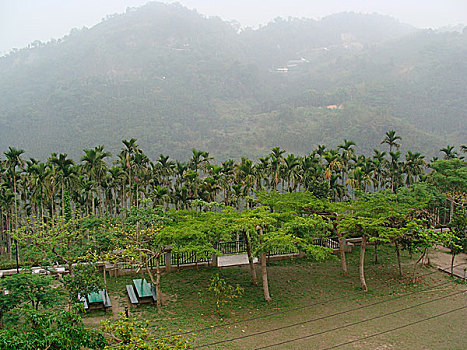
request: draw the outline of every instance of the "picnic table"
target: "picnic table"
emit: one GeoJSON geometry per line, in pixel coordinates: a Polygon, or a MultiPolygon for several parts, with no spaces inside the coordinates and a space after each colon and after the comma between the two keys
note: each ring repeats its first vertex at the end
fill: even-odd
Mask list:
{"type": "Polygon", "coordinates": [[[93,306],[102,306],[106,311],[106,309],[111,307],[112,306],[107,291],[104,289],[97,292],[88,293],[86,297],[82,296],[79,296],[79,300],[83,303],[85,310],[89,309],[93,306]]]}
{"type": "Polygon", "coordinates": [[[136,305],[140,303],[153,302],[151,301],[157,302],[157,297],[154,286],[146,281],[146,279],[133,279],[133,285],[127,285],[126,287],[130,300],[132,304],[136,305]]]}

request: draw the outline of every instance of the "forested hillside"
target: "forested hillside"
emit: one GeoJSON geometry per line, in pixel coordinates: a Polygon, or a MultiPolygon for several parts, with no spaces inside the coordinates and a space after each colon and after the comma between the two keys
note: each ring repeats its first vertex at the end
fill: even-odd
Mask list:
{"type": "Polygon", "coordinates": [[[465,143],[467,136],[467,90],[464,85],[467,74],[467,34],[421,31],[384,16],[346,13],[330,16],[319,21],[303,19],[276,20],[262,28],[241,30],[217,18],[207,18],[182,6],[151,3],[138,9],[129,9],[125,14],[112,16],[90,29],[74,30],[63,39],[45,44],[39,42],[0,58],[0,147],[16,146],[28,150],[28,155],[43,158],[54,152],[65,152],[77,159],[82,149],[102,144],[115,153],[120,149],[121,140],[135,137],[151,157],[163,153],[178,159],[187,159],[193,147],[208,151],[219,160],[263,155],[276,145],[299,154],[309,153],[318,143],[335,146],[345,138],[356,142],[360,152],[371,152],[386,130],[395,129],[403,138],[405,148],[432,156],[444,145],[465,143]]]}

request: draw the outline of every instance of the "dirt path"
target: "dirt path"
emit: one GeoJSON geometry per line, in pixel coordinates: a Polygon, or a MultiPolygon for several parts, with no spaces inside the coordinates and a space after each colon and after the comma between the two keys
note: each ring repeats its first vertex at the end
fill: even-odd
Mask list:
{"type": "Polygon", "coordinates": [[[83,318],[83,322],[87,325],[94,326],[99,326],[102,321],[110,318],[114,319],[118,318],[119,314],[125,311],[125,306],[127,306],[127,301],[119,296],[110,294],[109,296],[112,306],[109,310],[107,310],[105,314],[95,315],[91,313],[87,315],[88,316],[83,318]]]}
{"type": "MultiPolygon", "coordinates": [[[[443,247],[438,246],[429,253],[430,260],[433,265],[437,267],[446,272],[450,273],[451,260],[451,256],[448,249],[443,247]]],[[[460,278],[466,278],[467,272],[467,254],[461,253],[455,256],[454,267],[453,271],[456,276],[460,278]]]]}
{"type": "Polygon", "coordinates": [[[113,318],[117,318],[119,313],[123,312],[125,311],[125,307],[126,301],[121,298],[120,296],[116,295],[112,296],[111,294],[110,299],[112,304],[112,308],[113,318]],[[123,307],[122,305],[123,303],[123,307]]]}

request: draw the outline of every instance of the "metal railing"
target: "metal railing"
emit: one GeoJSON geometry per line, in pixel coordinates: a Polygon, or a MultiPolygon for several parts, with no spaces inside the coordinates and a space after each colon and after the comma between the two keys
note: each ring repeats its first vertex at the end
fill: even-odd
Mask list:
{"type": "Polygon", "coordinates": [[[336,237],[321,237],[313,239],[313,244],[334,249],[339,249],[339,245],[338,238],[336,237]]]}
{"type": "Polygon", "coordinates": [[[198,253],[194,251],[186,251],[184,252],[171,252],[171,265],[179,267],[179,266],[184,265],[203,263],[207,263],[210,264],[212,260],[212,254],[207,252],[202,253],[198,253]]]}
{"type": "MultiPolygon", "coordinates": [[[[173,267],[179,267],[185,265],[195,265],[199,263],[208,263],[209,266],[212,262],[212,253],[208,252],[201,253],[194,251],[174,252],[173,250],[170,254],[170,265],[173,267]]],[[[216,245],[216,248],[223,254],[229,255],[230,254],[239,254],[246,253],[246,243],[243,239],[236,241],[231,241],[221,242],[216,245]]],[[[339,249],[339,243],[337,237],[320,237],[313,239],[312,244],[327,247],[334,249],[339,249]]],[[[295,246],[288,249],[273,249],[267,253],[267,257],[282,255],[287,255],[298,254],[299,250],[295,246]]],[[[166,255],[162,254],[159,258],[159,264],[161,267],[166,266],[166,255]]],[[[150,263],[150,267],[154,268],[156,264],[153,258],[150,263]]]]}
{"type": "Polygon", "coordinates": [[[244,240],[239,240],[237,241],[231,241],[221,242],[216,245],[216,248],[223,254],[238,254],[247,252],[247,248],[246,243],[244,240]]]}

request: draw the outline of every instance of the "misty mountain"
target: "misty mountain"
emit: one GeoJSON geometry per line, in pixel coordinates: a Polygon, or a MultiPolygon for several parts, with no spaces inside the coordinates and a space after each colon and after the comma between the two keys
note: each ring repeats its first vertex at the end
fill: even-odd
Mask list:
{"type": "Polygon", "coordinates": [[[38,42],[0,58],[0,148],[5,149],[10,145],[26,149],[28,155],[43,158],[54,152],[65,152],[78,159],[83,148],[103,144],[114,153],[120,149],[121,140],[135,137],[148,155],[169,154],[175,158],[184,159],[193,147],[211,152],[217,158],[263,155],[278,144],[290,152],[309,153],[318,144],[336,145],[345,138],[354,140],[361,151],[371,151],[388,129],[395,129],[402,135],[404,147],[430,155],[446,144],[457,144],[466,140],[466,117],[467,35],[457,32],[421,31],[385,16],[344,13],[326,17],[319,21],[308,19],[278,19],[258,29],[242,30],[217,18],[207,18],[182,6],[151,3],[140,8],[128,10],[125,14],[112,16],[90,29],[72,30],[67,37],[46,44],[38,42]]]}

